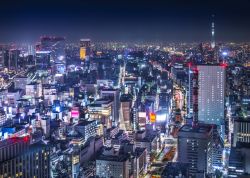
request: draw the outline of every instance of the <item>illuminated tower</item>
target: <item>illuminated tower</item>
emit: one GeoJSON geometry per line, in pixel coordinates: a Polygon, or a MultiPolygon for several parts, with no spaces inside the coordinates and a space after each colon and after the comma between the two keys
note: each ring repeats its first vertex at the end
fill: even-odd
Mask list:
{"type": "Polygon", "coordinates": [[[80,59],[83,60],[84,60],[90,56],[91,48],[91,40],[89,39],[81,39],[80,42],[80,59]]]}
{"type": "Polygon", "coordinates": [[[211,32],[211,48],[213,48],[214,50],[215,46],[215,26],[214,19],[214,15],[212,15],[212,19],[211,32]]]}

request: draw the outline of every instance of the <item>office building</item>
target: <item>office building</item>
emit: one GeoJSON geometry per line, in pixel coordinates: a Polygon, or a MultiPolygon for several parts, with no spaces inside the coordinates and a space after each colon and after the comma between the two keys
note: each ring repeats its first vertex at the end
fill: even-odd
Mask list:
{"type": "Polygon", "coordinates": [[[147,166],[147,149],[145,148],[136,148],[136,146],[135,145],[128,142],[123,142],[121,146],[121,147],[120,151],[124,153],[122,154],[128,154],[129,159],[129,163],[128,165],[129,169],[129,173],[130,177],[140,177],[146,173],[145,169],[147,166]]]}
{"type": "Polygon", "coordinates": [[[103,152],[96,160],[96,175],[100,177],[101,178],[113,177],[118,178],[128,178],[129,176],[129,166],[128,168],[129,160],[127,154],[119,154],[119,152],[115,152],[113,148],[106,148],[103,152]]]}
{"type": "Polygon", "coordinates": [[[19,56],[21,51],[16,49],[12,49],[14,50],[10,50],[9,53],[8,69],[11,70],[17,70],[20,64],[20,56],[19,56]]]}
{"type": "Polygon", "coordinates": [[[50,136],[50,119],[46,117],[42,117],[44,118],[41,118],[40,123],[41,121],[41,127],[43,131],[43,133],[46,139],[47,138],[50,136]]]}
{"type": "Polygon", "coordinates": [[[94,121],[83,121],[79,122],[76,126],[75,124],[75,130],[77,131],[81,134],[84,139],[84,140],[88,140],[91,136],[92,137],[96,136],[97,130],[96,132],[97,126],[97,121],[93,120],[94,121]]]}
{"type": "Polygon", "coordinates": [[[40,142],[30,145],[30,138],[27,136],[23,137],[16,137],[1,141],[0,144],[0,173],[1,177],[5,178],[12,177],[28,177],[45,178],[49,178],[49,150],[48,146],[40,142]]]}
{"type": "Polygon", "coordinates": [[[231,149],[229,158],[228,163],[228,177],[240,177],[244,175],[249,178],[250,174],[250,144],[243,143],[239,143],[238,142],[237,147],[232,147],[231,149]]]}
{"type": "Polygon", "coordinates": [[[26,87],[26,95],[36,98],[37,97],[41,97],[42,95],[42,87],[41,83],[32,82],[34,83],[27,84],[26,87]]]}
{"type": "Polygon", "coordinates": [[[240,119],[235,119],[234,122],[233,140],[233,142],[232,146],[235,147],[236,147],[237,143],[250,143],[250,120],[248,119],[238,118],[240,119]]]}
{"type": "Polygon", "coordinates": [[[147,162],[146,158],[147,152],[145,148],[136,148],[135,145],[127,143],[123,143],[120,149],[116,150],[115,149],[111,147],[109,148],[105,148],[102,153],[96,160],[96,175],[100,177],[101,178],[111,177],[118,178],[140,177],[146,172],[144,172],[147,162]]]}
{"type": "Polygon", "coordinates": [[[212,127],[211,125],[198,125],[195,127],[190,126],[192,125],[185,125],[180,128],[180,129],[178,133],[178,161],[182,163],[188,163],[189,165],[189,172],[192,176],[199,177],[203,177],[207,173],[211,173],[212,171],[212,136],[213,132],[212,127]]]}
{"type": "Polygon", "coordinates": [[[35,65],[40,69],[45,69],[50,66],[51,62],[50,64],[51,56],[51,51],[36,51],[35,56],[35,65]]]}
{"type": "Polygon", "coordinates": [[[44,100],[46,107],[47,105],[51,106],[53,103],[53,101],[57,99],[57,90],[55,86],[53,85],[49,85],[50,84],[46,85],[42,85],[43,93],[44,100]]]}
{"type": "Polygon", "coordinates": [[[0,112],[0,126],[3,126],[7,120],[7,117],[5,112],[1,107],[0,112]]]}
{"type": "Polygon", "coordinates": [[[132,129],[131,125],[131,121],[132,109],[131,111],[132,103],[132,95],[127,94],[127,95],[125,94],[123,95],[122,95],[120,100],[121,104],[121,117],[120,115],[121,124],[125,124],[122,126],[124,126],[126,130],[130,130],[132,129]]]}
{"type": "Polygon", "coordinates": [[[30,56],[34,56],[35,52],[35,49],[33,45],[28,45],[28,55],[30,56]]]}
{"type": "Polygon", "coordinates": [[[163,172],[161,173],[161,177],[165,178],[166,176],[166,178],[170,177],[179,178],[186,178],[192,175],[189,175],[189,169],[188,171],[189,164],[185,163],[173,162],[168,162],[166,166],[164,168],[163,172]]]}
{"type": "Polygon", "coordinates": [[[17,89],[9,89],[7,95],[7,100],[6,100],[8,105],[13,106],[11,107],[15,107],[17,103],[17,99],[18,101],[21,97],[23,92],[21,91],[23,90],[17,89]]]}
{"type": "Polygon", "coordinates": [[[89,39],[80,39],[80,58],[81,60],[85,60],[85,59],[89,58],[89,57],[91,53],[91,40],[89,39]]]}
{"type": "MultiPolygon", "coordinates": [[[[198,118],[199,122],[200,122],[208,124],[214,124],[219,126],[224,125],[224,114],[225,106],[224,108],[225,102],[224,103],[225,95],[225,67],[218,65],[199,65],[198,67],[197,65],[198,73],[198,87],[199,85],[198,94],[198,118]]],[[[221,134],[222,134],[224,129],[222,128],[217,128],[221,130],[221,134]]]]}
{"type": "Polygon", "coordinates": [[[26,88],[26,86],[29,82],[29,78],[28,77],[20,76],[16,76],[18,77],[14,78],[14,81],[15,89],[20,89],[25,90],[26,88]]]}
{"type": "Polygon", "coordinates": [[[112,118],[114,118],[114,110],[113,101],[112,101],[109,99],[104,99],[102,98],[95,101],[91,104],[88,105],[89,117],[90,119],[99,121],[99,122],[105,126],[110,127],[112,123],[112,118]]]}
{"type": "Polygon", "coordinates": [[[4,49],[1,49],[0,47],[0,68],[4,68],[4,49]]]}
{"type": "Polygon", "coordinates": [[[79,177],[80,171],[80,158],[78,150],[75,149],[75,147],[71,148],[69,148],[65,150],[59,150],[55,153],[52,153],[50,159],[50,176],[51,178],[66,177],[75,178],[79,177]]]}
{"type": "Polygon", "coordinates": [[[114,111],[114,117],[112,118],[112,122],[114,123],[112,123],[115,127],[120,121],[119,117],[120,107],[120,91],[117,89],[102,89],[101,92],[101,97],[104,98],[109,99],[113,101],[114,111]]]}
{"type": "Polygon", "coordinates": [[[141,148],[146,148],[148,154],[152,153],[157,152],[158,148],[159,148],[159,144],[158,144],[159,139],[156,132],[152,131],[148,131],[144,130],[142,131],[137,131],[134,136],[134,142],[136,146],[136,147],[141,148]]]}
{"type": "Polygon", "coordinates": [[[89,161],[93,160],[96,156],[99,151],[100,151],[103,146],[103,137],[92,137],[89,139],[85,142],[84,141],[84,146],[83,146],[80,144],[79,143],[80,149],[80,162],[81,164],[86,163],[89,161]]]}
{"type": "Polygon", "coordinates": [[[228,177],[238,177],[238,176],[243,174],[245,172],[244,165],[244,158],[240,150],[234,149],[236,148],[232,148],[230,152],[229,160],[228,171],[228,177]]]}

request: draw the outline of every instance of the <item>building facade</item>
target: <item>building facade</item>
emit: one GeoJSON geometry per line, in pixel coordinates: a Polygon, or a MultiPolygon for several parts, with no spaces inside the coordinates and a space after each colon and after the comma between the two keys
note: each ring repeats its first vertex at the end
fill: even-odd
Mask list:
{"type": "MultiPolygon", "coordinates": [[[[224,120],[225,100],[224,102],[225,96],[225,69],[223,66],[217,65],[199,65],[198,67],[197,65],[198,73],[198,87],[199,85],[198,94],[198,116],[199,122],[205,123],[208,124],[215,124],[219,126],[224,125],[224,120]]],[[[219,128],[222,130],[223,132],[223,128],[219,128]]]]}

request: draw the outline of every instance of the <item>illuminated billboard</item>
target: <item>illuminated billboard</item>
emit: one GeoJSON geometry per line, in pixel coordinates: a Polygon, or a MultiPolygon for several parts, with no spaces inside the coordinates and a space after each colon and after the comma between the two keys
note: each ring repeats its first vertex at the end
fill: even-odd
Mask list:
{"type": "Polygon", "coordinates": [[[78,118],[80,114],[79,113],[79,108],[77,107],[73,107],[71,111],[71,117],[76,118],[78,118]]]}
{"type": "Polygon", "coordinates": [[[167,110],[159,110],[161,111],[157,111],[156,114],[156,122],[165,122],[167,119],[167,110]]]}
{"type": "Polygon", "coordinates": [[[156,114],[154,113],[150,113],[149,115],[150,121],[151,123],[155,123],[156,121],[156,114]]]}

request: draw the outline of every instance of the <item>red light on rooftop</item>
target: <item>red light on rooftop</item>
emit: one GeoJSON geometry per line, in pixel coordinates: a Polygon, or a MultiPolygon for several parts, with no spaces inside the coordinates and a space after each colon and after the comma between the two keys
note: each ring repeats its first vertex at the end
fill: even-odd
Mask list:
{"type": "Polygon", "coordinates": [[[227,66],[228,68],[228,64],[226,63],[221,63],[220,66],[225,69],[227,66]]]}
{"type": "Polygon", "coordinates": [[[194,69],[193,67],[193,72],[196,73],[200,72],[199,71],[199,70],[196,66],[194,69]]]}

